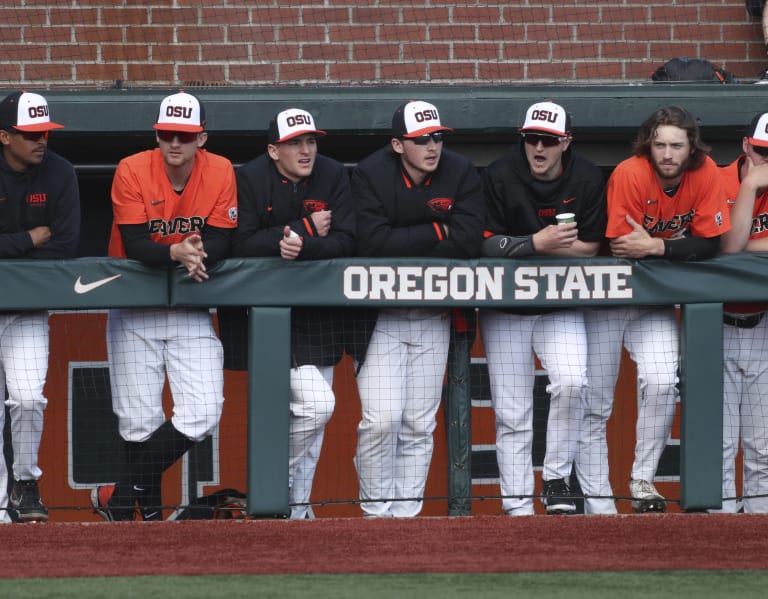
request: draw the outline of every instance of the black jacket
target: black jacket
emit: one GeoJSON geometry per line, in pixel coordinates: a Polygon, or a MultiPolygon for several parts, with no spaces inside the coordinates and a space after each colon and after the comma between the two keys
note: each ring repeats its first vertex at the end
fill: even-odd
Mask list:
{"type": "Polygon", "coordinates": [[[604,175],[595,164],[573,153],[570,147],[563,155],[563,174],[552,181],[540,181],[531,176],[522,141],[511,152],[490,164],[483,173],[483,181],[486,212],[486,234],[520,236],[533,234],[550,224],[556,224],[555,213],[573,212],[578,224],[579,240],[587,242],[598,242],[603,240],[607,221],[604,175]]]}
{"type": "Polygon", "coordinates": [[[46,148],[43,160],[39,165],[32,165],[23,173],[16,172],[7,164],[0,153],[0,258],[62,259],[76,257],[80,234],[80,202],[78,182],[73,166],[63,158],[46,148]],[[28,231],[39,226],[48,226],[51,230],[51,239],[43,246],[35,249],[28,231]]]}
{"type": "MultiPolygon", "coordinates": [[[[268,155],[264,154],[240,167],[236,172],[238,191],[238,225],[234,242],[234,253],[238,256],[279,256],[279,244],[286,224],[303,238],[303,248],[298,260],[312,260],[338,258],[353,255],[355,243],[355,219],[350,192],[349,179],[344,166],[335,160],[318,154],[311,176],[295,184],[279,173],[268,155]],[[331,230],[325,237],[319,237],[310,217],[314,211],[332,210],[331,230]]],[[[320,367],[336,365],[343,353],[343,308],[302,307],[291,310],[291,339],[292,367],[310,364],[320,367]]]]}
{"type": "MultiPolygon", "coordinates": [[[[443,148],[437,170],[417,186],[403,168],[400,156],[388,146],[375,152],[358,164],[352,174],[352,190],[357,206],[359,255],[375,257],[438,257],[467,259],[479,256],[483,229],[483,206],[481,181],[476,169],[468,158],[443,148]]],[[[346,336],[346,351],[362,364],[378,314],[377,309],[357,309],[349,313],[349,324],[346,336]]]]}
{"type": "Polygon", "coordinates": [[[352,174],[352,190],[357,206],[359,255],[375,257],[411,257],[418,256],[466,259],[479,256],[482,239],[483,210],[481,181],[476,169],[468,159],[447,149],[443,149],[437,170],[420,185],[414,184],[401,165],[401,158],[388,146],[377,151],[359,163],[352,174]],[[441,224],[448,224],[449,234],[445,236],[441,224]]]}

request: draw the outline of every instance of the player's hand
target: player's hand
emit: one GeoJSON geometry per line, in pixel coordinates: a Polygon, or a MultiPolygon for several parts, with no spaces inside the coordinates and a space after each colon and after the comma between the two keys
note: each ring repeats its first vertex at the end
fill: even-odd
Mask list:
{"type": "Polygon", "coordinates": [[[748,154],[745,161],[746,173],[742,181],[742,185],[750,186],[754,190],[756,195],[760,195],[765,188],[768,188],[768,162],[763,162],[759,164],[755,165],[748,154]]]}
{"type": "Polygon", "coordinates": [[[631,216],[626,215],[626,221],[632,228],[631,232],[610,241],[610,248],[613,256],[625,258],[642,258],[650,256],[663,256],[664,252],[664,245],[662,239],[653,237],[638,223],[631,216]]]}
{"type": "Polygon", "coordinates": [[[331,210],[321,210],[311,214],[311,218],[319,236],[324,237],[328,235],[331,225],[331,210]]]}
{"type": "Polygon", "coordinates": [[[284,228],[284,235],[280,242],[279,241],[280,254],[283,259],[290,260],[294,260],[298,258],[303,248],[303,238],[299,236],[286,225],[284,228]]]}
{"type": "Polygon", "coordinates": [[[51,232],[50,227],[46,226],[37,226],[28,231],[28,232],[32,240],[33,246],[37,248],[47,244],[51,237],[51,232]]]}
{"type": "Polygon", "coordinates": [[[539,231],[533,235],[533,242],[537,253],[544,254],[557,250],[565,248],[569,248],[575,243],[578,238],[578,230],[576,222],[558,225],[549,225],[539,231]]]}
{"type": "Polygon", "coordinates": [[[199,234],[193,234],[183,239],[180,243],[171,245],[171,259],[182,264],[188,270],[188,276],[198,282],[209,279],[204,262],[208,254],[204,251],[202,239],[199,234]]]}

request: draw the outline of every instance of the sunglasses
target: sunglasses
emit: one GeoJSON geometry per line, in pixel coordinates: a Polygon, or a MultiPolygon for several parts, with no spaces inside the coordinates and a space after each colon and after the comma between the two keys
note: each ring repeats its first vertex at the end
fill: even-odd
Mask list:
{"type": "Polygon", "coordinates": [[[178,138],[180,144],[188,144],[196,141],[198,137],[198,132],[185,132],[162,130],[157,130],[157,134],[160,140],[168,143],[173,142],[174,138],[178,138]]]}
{"type": "Polygon", "coordinates": [[[41,137],[47,140],[49,136],[49,131],[38,131],[34,132],[28,131],[21,131],[12,129],[7,132],[16,135],[20,135],[24,140],[32,142],[37,142],[41,137]]]}
{"type": "Polygon", "coordinates": [[[762,157],[768,157],[768,147],[752,145],[752,149],[754,152],[762,157]]]}
{"type": "Polygon", "coordinates": [[[522,134],[525,142],[526,143],[532,146],[537,146],[540,142],[545,147],[552,147],[556,146],[566,139],[566,138],[548,135],[532,134],[524,133],[526,134],[522,134]]]}
{"type": "Polygon", "coordinates": [[[415,144],[421,146],[429,144],[430,139],[436,143],[441,143],[443,140],[443,134],[441,131],[432,133],[413,138],[407,138],[415,144]]]}

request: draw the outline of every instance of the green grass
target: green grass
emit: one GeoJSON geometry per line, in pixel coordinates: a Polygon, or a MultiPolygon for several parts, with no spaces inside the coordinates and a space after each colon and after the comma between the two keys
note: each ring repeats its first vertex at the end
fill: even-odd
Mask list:
{"type": "Polygon", "coordinates": [[[146,598],[234,598],[245,597],[289,599],[294,598],[374,599],[385,598],[410,599],[434,598],[447,599],[485,599],[519,597],[540,597],[548,599],[648,599],[655,598],[696,599],[737,597],[741,599],[764,598],[768,587],[768,571],[685,571],[565,572],[498,574],[307,575],[128,577],[60,578],[0,580],[0,598],[77,598],[104,597],[110,599],[141,597],[146,598]]]}

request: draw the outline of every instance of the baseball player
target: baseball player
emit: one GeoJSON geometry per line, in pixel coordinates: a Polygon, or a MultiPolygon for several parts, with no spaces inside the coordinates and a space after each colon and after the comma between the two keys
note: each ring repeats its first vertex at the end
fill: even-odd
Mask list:
{"type": "MultiPolygon", "coordinates": [[[[685,109],[672,106],[658,109],[641,125],[634,143],[634,156],[623,161],[615,168],[607,183],[608,221],[606,233],[612,256],[630,259],[663,258],[674,261],[700,260],[712,257],[718,252],[721,235],[731,227],[717,166],[707,154],[709,148],[703,142],[695,118],[685,109]]],[[[609,476],[606,424],[611,414],[623,344],[637,365],[638,403],[635,455],[629,488],[635,512],[658,512],[666,510],[666,501],[654,486],[653,481],[670,432],[676,408],[679,354],[679,332],[674,306],[633,306],[626,308],[597,309],[584,311],[589,345],[588,382],[583,429],[575,464],[580,483],[585,494],[585,512],[606,514],[616,512],[609,476]]]]}
{"type": "MultiPolygon", "coordinates": [[[[48,103],[42,95],[18,90],[6,96],[0,103],[0,258],[63,259],[76,257],[80,231],[80,204],[78,183],[73,165],[47,148],[49,132],[64,127],[51,120],[48,103]]],[[[44,413],[47,403],[43,390],[47,374],[49,343],[48,312],[0,312],[0,394],[9,407],[13,453],[13,484],[9,505],[6,461],[0,458],[0,522],[21,521],[47,521],[48,513],[40,498],[38,480],[42,474],[38,461],[38,452],[44,425],[44,413]]],[[[0,434],[5,426],[5,408],[0,404],[0,434]]]]}
{"type": "MultiPolygon", "coordinates": [[[[286,260],[312,260],[352,256],[355,243],[354,216],[348,176],[342,164],[318,153],[318,139],[326,133],[316,128],[314,118],[306,110],[291,108],[280,112],[269,123],[267,152],[237,169],[239,221],[234,243],[234,254],[242,256],[279,256],[286,260]]],[[[334,366],[339,362],[343,353],[342,330],[342,310],[330,308],[294,308],[291,313],[291,340],[289,464],[289,501],[293,520],[311,517],[309,505],[313,480],[323,440],[325,426],[333,414],[335,399],[332,387],[334,366]]]]}
{"type": "MultiPolygon", "coordinates": [[[[120,434],[127,444],[127,474],[115,484],[101,486],[92,490],[91,501],[96,511],[107,520],[134,520],[138,503],[145,520],[161,519],[161,474],[196,443],[211,435],[218,423],[223,405],[223,352],[207,309],[152,309],[142,308],[110,310],[107,332],[113,410],[118,418],[120,434]],[[162,390],[167,375],[173,398],[173,417],[167,421],[162,408],[162,390]]],[[[157,148],[129,156],[118,164],[112,187],[114,221],[108,255],[134,259],[153,267],[169,268],[182,265],[194,281],[207,281],[209,265],[228,255],[231,234],[237,223],[236,185],[233,167],[227,159],[204,151],[207,138],[204,108],[195,96],[180,91],[163,99],[155,128],[157,148]]]]}
{"type": "MultiPolygon", "coordinates": [[[[568,484],[578,439],[581,416],[581,401],[586,375],[587,345],[582,312],[578,310],[537,310],[514,308],[506,310],[481,310],[479,322],[489,371],[492,401],[496,417],[496,449],[505,514],[513,516],[533,514],[534,476],[532,462],[533,422],[534,352],[548,373],[550,401],[542,479],[542,500],[548,514],[571,514],[577,509],[568,484]]],[[[548,101],[534,104],[528,108],[520,131],[522,138],[510,153],[490,164],[483,174],[487,225],[482,249],[485,256],[517,258],[536,255],[555,256],[594,256],[604,235],[606,221],[604,179],[599,167],[572,152],[571,119],[562,106],[548,101]],[[556,215],[571,213],[575,222],[558,225],[556,215]]]]}
{"type": "MultiPolygon", "coordinates": [[[[736,475],[735,466],[740,434],[743,453],[743,511],[747,513],[768,513],[768,424],[764,394],[768,384],[768,322],[768,303],[746,304],[725,304],[724,309],[724,357],[723,501],[722,512],[733,513],[742,509],[736,498],[736,475]]],[[[755,115],[742,141],[743,153],[729,165],[720,169],[730,214],[732,229],[721,236],[721,250],[727,254],[741,251],[768,252],[768,228],[763,225],[768,217],[768,112],[755,115]]]]}
{"type": "MultiPolygon", "coordinates": [[[[366,517],[414,517],[421,511],[423,495],[432,454],[436,411],[439,406],[450,338],[449,310],[437,308],[402,308],[379,310],[357,379],[362,408],[355,462],[359,479],[361,507],[366,517]]],[[[352,192],[357,203],[358,251],[362,256],[379,257],[427,256],[451,258],[477,257],[482,237],[482,196],[479,175],[469,160],[443,147],[443,135],[451,129],[442,125],[437,107],[424,101],[412,101],[399,106],[393,115],[391,142],[361,161],[353,171],[352,192]]]]}

